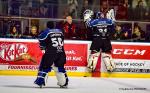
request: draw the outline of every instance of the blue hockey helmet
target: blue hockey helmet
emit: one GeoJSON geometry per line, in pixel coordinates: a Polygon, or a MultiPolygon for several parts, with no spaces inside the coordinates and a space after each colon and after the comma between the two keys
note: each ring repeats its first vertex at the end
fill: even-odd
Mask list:
{"type": "Polygon", "coordinates": [[[104,14],[101,12],[97,12],[96,14],[96,18],[104,18],[104,14]]]}

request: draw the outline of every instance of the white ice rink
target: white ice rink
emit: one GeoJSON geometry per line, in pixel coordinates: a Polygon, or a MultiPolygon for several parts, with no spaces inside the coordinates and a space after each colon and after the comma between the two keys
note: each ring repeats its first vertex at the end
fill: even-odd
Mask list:
{"type": "Polygon", "coordinates": [[[136,78],[138,79],[132,78],[129,79],[125,78],[100,78],[82,77],[70,77],[69,80],[70,80],[69,85],[67,89],[62,89],[57,86],[56,83],[57,82],[55,77],[49,77],[48,81],[47,86],[41,89],[39,88],[35,85],[33,83],[36,78],[37,77],[29,76],[0,76],[0,93],[150,93],[150,79],[142,79],[136,78]]]}

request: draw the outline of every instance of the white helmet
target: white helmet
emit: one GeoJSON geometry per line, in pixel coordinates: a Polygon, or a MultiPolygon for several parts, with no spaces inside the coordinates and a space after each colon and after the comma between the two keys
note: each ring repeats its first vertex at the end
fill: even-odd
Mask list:
{"type": "Polygon", "coordinates": [[[92,17],[94,14],[94,12],[92,10],[88,9],[86,10],[85,10],[83,14],[84,18],[84,22],[88,20],[92,19],[92,17]]]}

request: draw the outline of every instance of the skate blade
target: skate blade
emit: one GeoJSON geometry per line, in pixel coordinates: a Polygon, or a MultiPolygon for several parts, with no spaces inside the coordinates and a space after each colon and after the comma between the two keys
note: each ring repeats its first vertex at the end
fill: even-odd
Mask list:
{"type": "Polygon", "coordinates": [[[68,88],[68,86],[60,86],[60,88],[68,88]]]}
{"type": "Polygon", "coordinates": [[[46,85],[44,84],[40,85],[35,83],[34,83],[37,87],[42,88],[46,85]]]}
{"type": "Polygon", "coordinates": [[[91,72],[91,73],[95,71],[93,68],[89,67],[87,67],[89,72],[91,72]]]}

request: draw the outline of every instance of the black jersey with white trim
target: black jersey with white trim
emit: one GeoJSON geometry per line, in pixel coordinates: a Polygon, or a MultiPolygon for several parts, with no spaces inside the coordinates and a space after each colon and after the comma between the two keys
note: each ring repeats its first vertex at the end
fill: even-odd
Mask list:
{"type": "Polygon", "coordinates": [[[49,28],[45,29],[39,36],[39,40],[40,46],[41,49],[45,50],[45,53],[55,53],[64,52],[64,34],[63,34],[61,29],[50,29],[49,28]]]}

